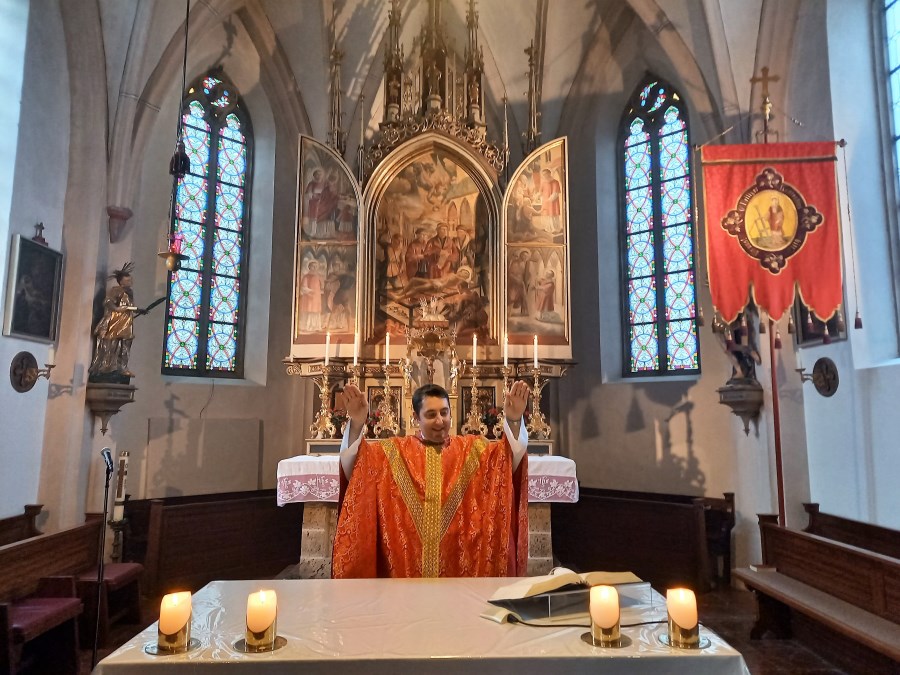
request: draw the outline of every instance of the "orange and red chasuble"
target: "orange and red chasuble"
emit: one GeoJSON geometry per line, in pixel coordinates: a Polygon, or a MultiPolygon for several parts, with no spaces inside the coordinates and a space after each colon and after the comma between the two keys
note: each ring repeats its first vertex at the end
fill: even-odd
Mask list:
{"type": "Polygon", "coordinates": [[[332,578],[515,576],[525,576],[527,564],[527,454],[514,473],[512,452],[506,440],[490,442],[480,436],[453,436],[445,447],[434,447],[413,436],[361,442],[352,476],[344,496],[334,542],[332,578]]]}
{"type": "Polygon", "coordinates": [[[842,281],[840,239],[835,169],[835,141],[823,142],[708,146],[701,149],[709,279],[713,304],[727,323],[733,321],[747,304],[751,290],[756,304],[777,321],[793,303],[796,285],[799,289],[802,302],[822,320],[829,320],[842,302],[842,281]]]}

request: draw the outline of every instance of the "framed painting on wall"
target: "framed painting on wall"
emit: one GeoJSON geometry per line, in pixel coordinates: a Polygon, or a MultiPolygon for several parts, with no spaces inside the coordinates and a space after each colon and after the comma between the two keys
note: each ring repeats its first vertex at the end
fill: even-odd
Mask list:
{"type": "Polygon", "coordinates": [[[12,243],[3,331],[4,335],[24,338],[44,342],[55,342],[57,337],[63,261],[62,253],[17,234],[12,243]]]}

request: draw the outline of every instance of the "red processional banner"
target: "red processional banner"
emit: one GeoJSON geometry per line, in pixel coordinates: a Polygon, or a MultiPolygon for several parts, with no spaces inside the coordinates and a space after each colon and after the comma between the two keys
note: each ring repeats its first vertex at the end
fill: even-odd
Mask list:
{"type": "Polygon", "coordinates": [[[842,302],[842,275],[835,163],[835,142],[708,146],[701,149],[709,281],[713,304],[726,322],[733,322],[746,305],[751,294],[757,306],[777,321],[794,302],[795,287],[799,290],[802,302],[822,320],[830,319],[842,302]]]}

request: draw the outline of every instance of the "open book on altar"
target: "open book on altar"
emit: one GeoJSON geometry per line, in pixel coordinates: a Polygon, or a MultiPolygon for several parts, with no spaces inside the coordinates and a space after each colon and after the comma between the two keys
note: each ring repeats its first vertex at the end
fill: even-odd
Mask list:
{"type": "Polygon", "coordinates": [[[618,586],[620,593],[620,608],[644,603],[645,591],[649,591],[649,584],[645,584],[631,572],[589,572],[580,574],[564,568],[557,568],[548,575],[524,578],[497,589],[488,601],[494,606],[485,610],[480,616],[500,623],[514,621],[551,625],[555,622],[566,621],[589,615],[590,587],[601,584],[618,586]],[[640,587],[626,593],[624,589],[630,586],[640,587]]]}

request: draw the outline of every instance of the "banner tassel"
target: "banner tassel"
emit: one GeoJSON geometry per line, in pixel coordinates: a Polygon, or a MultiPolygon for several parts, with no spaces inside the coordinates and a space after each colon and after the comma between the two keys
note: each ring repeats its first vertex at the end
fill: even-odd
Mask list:
{"type": "Polygon", "coordinates": [[[790,334],[794,334],[795,332],[795,328],[793,316],[789,316],[788,327],[788,333],[790,334]]]}
{"type": "Polygon", "coordinates": [[[855,316],[854,325],[854,329],[859,330],[863,328],[863,324],[860,313],[857,309],[855,316]]]}
{"type": "Polygon", "coordinates": [[[839,308],[837,311],[837,317],[836,328],[839,335],[846,332],[846,326],[844,321],[843,314],[839,308]]]}
{"type": "Polygon", "coordinates": [[[827,344],[825,345],[831,344],[831,336],[828,327],[826,323],[823,339],[823,344],[827,344]]]}
{"type": "Polygon", "coordinates": [[[782,342],[780,332],[779,330],[776,330],[776,333],[774,343],[774,348],[778,350],[782,349],[782,342]]]}

